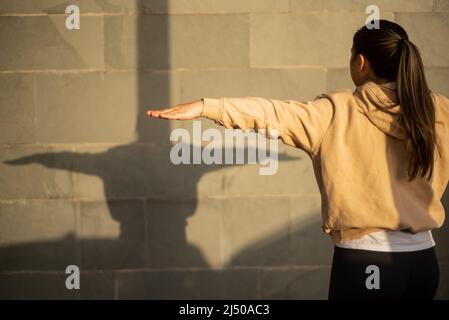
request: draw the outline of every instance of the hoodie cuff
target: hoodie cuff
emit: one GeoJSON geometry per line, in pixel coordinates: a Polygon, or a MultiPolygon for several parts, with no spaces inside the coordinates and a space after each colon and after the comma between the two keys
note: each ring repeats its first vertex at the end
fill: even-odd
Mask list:
{"type": "Polygon", "coordinates": [[[201,114],[202,117],[204,117],[217,121],[221,118],[222,110],[222,106],[220,103],[220,99],[218,98],[202,98],[203,104],[203,108],[201,114]]]}

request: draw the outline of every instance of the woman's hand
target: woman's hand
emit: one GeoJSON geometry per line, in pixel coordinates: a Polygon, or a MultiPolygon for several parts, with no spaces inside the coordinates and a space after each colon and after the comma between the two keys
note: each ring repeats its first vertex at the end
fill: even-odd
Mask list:
{"type": "Polygon", "coordinates": [[[173,107],[160,110],[152,110],[150,109],[146,111],[148,117],[165,119],[172,120],[187,120],[194,119],[200,117],[202,112],[203,106],[203,100],[197,100],[189,103],[180,104],[173,107]]]}

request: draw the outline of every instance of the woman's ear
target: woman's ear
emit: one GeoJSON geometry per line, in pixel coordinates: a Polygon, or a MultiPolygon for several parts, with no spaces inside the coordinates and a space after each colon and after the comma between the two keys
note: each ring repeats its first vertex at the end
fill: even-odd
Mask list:
{"type": "Polygon", "coordinates": [[[359,72],[364,71],[368,66],[368,62],[364,55],[360,54],[358,54],[357,58],[357,62],[358,70],[359,72]]]}

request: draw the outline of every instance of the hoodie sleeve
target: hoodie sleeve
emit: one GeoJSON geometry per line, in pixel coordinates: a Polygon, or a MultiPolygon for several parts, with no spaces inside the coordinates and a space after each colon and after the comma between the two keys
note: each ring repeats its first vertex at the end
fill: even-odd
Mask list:
{"type": "Polygon", "coordinates": [[[292,100],[280,100],[257,97],[231,98],[222,97],[218,98],[202,98],[203,102],[203,108],[201,116],[211,119],[216,123],[228,128],[239,128],[243,130],[253,129],[258,132],[262,132],[267,138],[279,138],[285,144],[299,148],[309,153],[314,153],[318,148],[325,133],[331,122],[333,115],[333,105],[329,99],[322,96],[318,96],[314,100],[307,102],[300,102],[292,100]],[[277,137],[270,136],[270,129],[278,129],[277,137]]]}

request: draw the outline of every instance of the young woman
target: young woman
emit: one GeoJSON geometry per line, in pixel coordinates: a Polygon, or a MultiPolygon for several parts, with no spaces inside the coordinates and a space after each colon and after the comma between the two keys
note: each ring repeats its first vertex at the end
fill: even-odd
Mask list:
{"type": "Polygon", "coordinates": [[[311,101],[304,103],[292,100],[280,100],[257,97],[231,98],[207,98],[161,110],[148,110],[147,115],[154,118],[184,120],[206,117],[227,128],[254,129],[265,129],[269,138],[269,129],[278,129],[278,137],[284,143],[304,150],[311,158],[322,198],[323,231],[331,236],[335,245],[328,299],[433,299],[439,282],[439,270],[431,230],[440,227],[443,223],[445,214],[441,199],[449,178],[449,99],[428,89],[418,48],[410,41],[405,30],[397,24],[386,20],[380,20],[380,29],[368,29],[365,25],[354,34],[350,63],[351,76],[357,89],[321,94],[311,101]]]}

